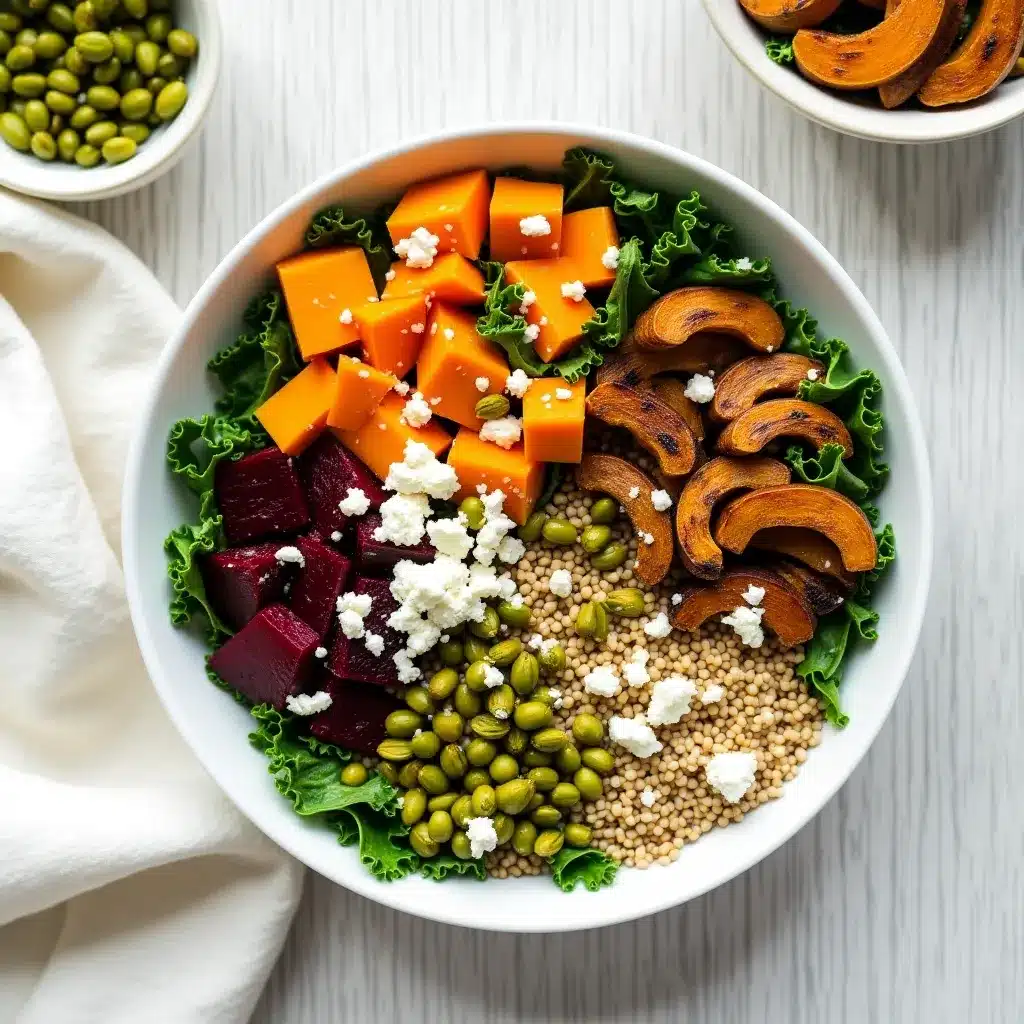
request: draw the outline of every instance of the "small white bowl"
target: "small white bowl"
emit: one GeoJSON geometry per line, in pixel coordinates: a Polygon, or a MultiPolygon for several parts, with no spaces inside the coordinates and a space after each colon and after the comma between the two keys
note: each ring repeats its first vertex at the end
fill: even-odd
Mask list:
{"type": "Polygon", "coordinates": [[[190,63],[185,76],[190,95],[182,111],[173,121],[154,130],[132,159],[117,165],[100,164],[92,168],[84,168],[57,160],[47,163],[29,154],[20,153],[0,140],[0,184],[21,193],[41,198],[64,201],[83,201],[109,198],[143,187],[171,169],[182,157],[199,132],[207,114],[219,76],[221,59],[221,29],[216,0],[175,0],[173,7],[175,25],[193,32],[199,43],[199,53],[190,63]]]}
{"type": "Polygon", "coordinates": [[[746,15],[737,0],[702,0],[705,11],[720,37],[733,54],[761,84],[811,120],[845,134],[873,141],[918,144],[948,141],[980,134],[995,129],[1024,113],[1024,79],[1007,80],[991,93],[976,102],[959,106],[932,110],[917,108],[908,103],[905,108],[886,110],[880,104],[829,90],[806,80],[795,67],[785,67],[775,64],[765,53],[766,32],[746,15]]]}
{"type": "Polygon", "coordinates": [[[444,922],[501,931],[548,932],[588,928],[629,920],[684,902],[732,878],[768,855],[816,814],[853,771],[884,722],[909,667],[924,616],[932,556],[932,502],[925,440],[907,380],[881,324],[850,278],[808,231],[760,193],[717,167],[665,145],[610,130],[529,124],[472,128],[407,142],[334,171],[277,208],[234,247],[188,306],[180,328],[161,355],[128,458],[123,501],[123,563],[131,615],[146,666],[173,721],[208,771],[247,816],[294,856],[333,881],[388,906],[444,922]],[[459,879],[440,884],[415,876],[390,885],[375,881],[360,864],[355,849],[341,849],[328,829],[297,816],[274,788],[264,757],[246,743],[253,722],[245,710],[206,680],[203,644],[192,632],[172,628],[167,611],[169,592],[162,541],[172,528],[197,515],[193,500],[167,471],[164,445],[172,421],[211,410],[215,394],[204,366],[215,350],[236,339],[245,303],[274,280],[274,263],[300,249],[309,218],[324,205],[340,202],[356,211],[392,198],[414,181],[466,168],[522,166],[554,171],[566,149],[583,144],[610,154],[635,181],[680,194],[697,188],[718,215],[733,225],[753,256],[770,255],[787,296],[815,312],[826,334],[846,337],[858,362],[876,369],[884,383],[888,450],[893,475],[880,501],[885,519],[894,524],[900,554],[877,597],[881,624],[878,642],[856,653],[843,683],[843,701],[853,721],[842,733],[830,730],[781,799],[761,807],[738,825],[717,829],[684,850],[675,865],[645,870],[621,870],[614,885],[595,893],[563,894],[546,877],[481,883],[459,879]]]}

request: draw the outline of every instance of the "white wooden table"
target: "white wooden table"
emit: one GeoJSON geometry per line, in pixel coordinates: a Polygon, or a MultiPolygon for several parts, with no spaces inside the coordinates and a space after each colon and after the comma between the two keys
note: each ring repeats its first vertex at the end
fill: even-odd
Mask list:
{"type": "Polygon", "coordinates": [[[577,120],[631,130],[692,151],[741,176],[793,213],[840,259],[876,308],[900,351],[921,407],[933,459],[939,527],[935,582],[921,649],[893,716],[863,766],[814,823],[758,868],[692,904],[631,925],[565,937],[503,937],[429,924],[388,910],[311,877],[290,939],[253,1020],[260,1022],[504,1022],[562,1020],[653,1022],[1016,1022],[1024,1020],[1024,817],[1017,787],[1024,770],[1024,581],[1019,527],[1024,490],[1024,399],[1016,392],[1024,378],[1024,244],[1024,124],[946,147],[907,149],[862,143],[813,126],[761,92],[713,35],[696,0],[222,0],[227,39],[223,82],[201,146],[170,175],[140,193],[83,209],[136,250],[183,305],[240,235],[300,186],[357,154],[442,126],[525,118],[577,120]]]}

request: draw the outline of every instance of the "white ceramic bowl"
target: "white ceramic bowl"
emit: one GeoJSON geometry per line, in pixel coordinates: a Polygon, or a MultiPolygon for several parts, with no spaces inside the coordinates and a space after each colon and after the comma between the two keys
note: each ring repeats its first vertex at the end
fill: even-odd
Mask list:
{"type": "Polygon", "coordinates": [[[220,72],[221,54],[221,29],[216,0],[175,0],[173,11],[175,24],[194,33],[199,41],[199,54],[190,63],[185,76],[190,96],[181,113],[173,121],[154,130],[132,159],[118,165],[100,164],[91,169],[57,161],[46,163],[29,154],[19,153],[0,140],[0,185],[28,195],[60,201],[82,201],[108,198],[134,190],[148,184],[172,168],[182,157],[198,134],[208,112],[220,72]]]}
{"type": "Polygon", "coordinates": [[[910,664],[924,614],[932,552],[932,513],[928,463],[921,426],[904,372],[882,326],[855,285],[823,247],[792,218],[752,188],[710,164],[669,147],[626,134],[570,126],[514,125],[463,130],[412,142],[350,164],[311,185],[267,217],[230,252],[187,308],[181,327],[163,351],[128,460],[123,503],[123,557],[129,603],[141,650],[154,683],[177,727],[213,777],[246,815],[283,847],[325,877],[384,904],[435,920],[502,931],[554,931],[580,929],[633,919],[688,900],[732,878],[766,856],[806,823],[848,778],[884,722],[910,664]],[[208,682],[203,668],[204,647],[196,637],[172,627],[167,615],[168,587],[161,541],[174,526],[196,515],[192,500],[166,470],[165,438],[174,419],[210,410],[215,395],[203,367],[214,351],[236,337],[244,304],[272,281],[274,262],[298,250],[310,216],[326,203],[371,208],[416,180],[474,166],[558,168],[564,150],[580,143],[609,152],[637,181],[681,193],[697,188],[718,214],[738,229],[752,255],[770,254],[788,296],[814,310],[826,332],[849,339],[858,360],[877,369],[884,383],[892,479],[881,500],[885,517],[894,523],[900,555],[877,599],[882,618],[881,639],[852,662],[842,692],[853,722],[843,733],[829,733],[780,800],[757,810],[739,825],[715,831],[684,851],[673,867],[621,871],[614,886],[596,893],[561,894],[547,877],[501,882],[450,881],[441,885],[415,876],[391,885],[378,883],[363,870],[353,849],[340,848],[329,831],[296,816],[271,783],[264,758],[246,743],[252,722],[244,709],[208,682]]]}
{"type": "Polygon", "coordinates": [[[717,32],[733,54],[762,85],[813,121],[843,133],[868,140],[899,143],[934,143],[973,136],[999,127],[1024,113],[1024,78],[1006,81],[987,96],[971,104],[934,110],[916,109],[911,105],[894,110],[886,110],[873,101],[862,100],[823,88],[807,80],[794,67],[781,67],[768,58],[765,51],[766,33],[744,13],[737,0],[702,0],[705,10],[717,32]]]}

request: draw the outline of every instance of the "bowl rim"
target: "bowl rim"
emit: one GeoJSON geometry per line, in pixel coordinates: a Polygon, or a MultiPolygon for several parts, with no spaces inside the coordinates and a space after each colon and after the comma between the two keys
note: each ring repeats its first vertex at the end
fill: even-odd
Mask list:
{"type": "Polygon", "coordinates": [[[296,829],[263,821],[258,807],[251,806],[248,797],[233,791],[231,773],[195,741],[189,708],[175,697],[174,679],[162,669],[146,615],[135,524],[139,515],[145,437],[166,425],[155,422],[158,400],[170,368],[198,316],[245,255],[319,193],[382,161],[411,154],[423,146],[498,135],[540,134],[585,140],[597,148],[604,144],[629,146],[677,165],[682,171],[691,166],[756,207],[765,220],[791,233],[833,279],[856,314],[868,324],[886,374],[887,386],[906,411],[908,461],[917,468],[921,570],[911,589],[899,658],[890,671],[895,683],[872,728],[866,730],[830,788],[825,789],[765,843],[759,843],[733,865],[711,875],[680,899],[670,886],[639,909],[625,900],[582,922],[574,918],[559,929],[517,921],[514,928],[448,911],[444,901],[409,908],[399,888],[385,885],[363,871],[341,882],[332,876],[331,881],[387,907],[443,923],[503,932],[550,932],[602,927],[634,920],[687,902],[742,874],[774,852],[820,812],[859,765],[889,715],[915,655],[927,605],[933,560],[933,509],[930,465],[922,426],[908,380],[884,328],[852,279],[818,240],[792,216],[753,187],[714,164],[672,146],[624,131],[569,122],[528,121],[473,125],[420,135],[371,152],[322,175],[265,216],[227,253],[187,306],[178,329],[160,353],[128,449],[122,495],[122,561],[129,611],[146,668],[163,705],[184,740],[225,794],[252,823],[298,860],[306,865],[296,829]]]}
{"type": "Polygon", "coordinates": [[[768,59],[760,36],[755,54],[747,42],[763,30],[748,18],[736,0],[702,0],[702,6],[721,40],[734,57],[765,88],[795,110],[816,123],[846,135],[869,141],[913,145],[921,145],[959,140],[992,131],[1024,114],[1024,85],[999,98],[990,94],[971,103],[937,110],[888,110],[860,105],[835,92],[810,82],[793,69],[778,66],[768,59]],[[745,24],[748,35],[741,39],[734,25],[745,24]]]}
{"type": "Polygon", "coordinates": [[[181,114],[139,149],[138,155],[125,163],[82,170],[60,162],[44,163],[11,150],[5,144],[0,151],[0,186],[21,194],[41,199],[69,202],[109,199],[146,186],[170,170],[188,151],[205,123],[221,73],[223,36],[218,0],[186,0],[195,15],[200,43],[199,55],[192,69],[189,100],[181,114]],[[181,136],[168,143],[166,133],[176,126],[181,136]]]}

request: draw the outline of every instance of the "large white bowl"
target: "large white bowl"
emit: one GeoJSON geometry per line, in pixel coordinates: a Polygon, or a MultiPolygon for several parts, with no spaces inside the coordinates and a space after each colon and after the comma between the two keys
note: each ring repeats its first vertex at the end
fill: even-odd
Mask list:
{"type": "Polygon", "coordinates": [[[558,125],[514,125],[463,130],[412,142],[353,163],[311,185],[264,220],[231,251],[188,307],[181,328],[163,351],[128,460],[123,504],[123,557],[128,597],[138,640],[152,679],[175,724],[210,773],[247,816],[283,847],[325,877],[384,904],[443,922],[506,931],[554,931],[580,929],[633,919],[687,901],[737,875],[769,854],[805,824],[847,779],[880,729],[908,670],[924,615],[932,552],[932,512],[928,462],[922,431],[907,380],[882,326],[855,285],[825,249],[791,217],[751,187],[706,162],[666,146],[622,133],[558,125]],[[327,202],[367,208],[395,195],[415,180],[475,166],[558,168],[564,149],[581,143],[608,152],[639,182],[681,193],[697,188],[720,216],[737,227],[751,255],[770,254],[788,296],[813,308],[826,332],[848,338],[859,361],[877,369],[884,383],[892,479],[882,499],[885,518],[894,522],[900,555],[877,599],[882,618],[881,638],[852,662],[842,692],[853,722],[843,733],[829,733],[780,800],[686,848],[673,867],[621,871],[614,886],[596,893],[561,894],[547,877],[503,882],[449,881],[442,885],[416,877],[392,885],[377,882],[363,870],[353,849],[340,848],[329,831],[299,817],[275,790],[263,757],[246,743],[252,720],[238,704],[208,682],[203,665],[204,649],[198,638],[172,627],[167,614],[168,587],[161,541],[173,527],[195,515],[193,500],[166,470],[165,437],[174,419],[210,410],[215,395],[204,367],[213,352],[236,337],[244,304],[272,281],[274,262],[300,249],[308,219],[327,202]]]}
{"type": "Polygon", "coordinates": [[[899,143],[927,143],[947,141],[984,133],[1005,124],[1024,113],[1024,78],[1006,81],[987,96],[973,103],[960,106],[931,110],[916,108],[911,104],[895,110],[886,110],[879,104],[828,90],[808,81],[793,67],[782,67],[770,60],[765,51],[766,33],[745,14],[737,0],[703,0],[703,5],[715,29],[733,54],[761,84],[811,120],[840,132],[868,140],[899,143]]]}

